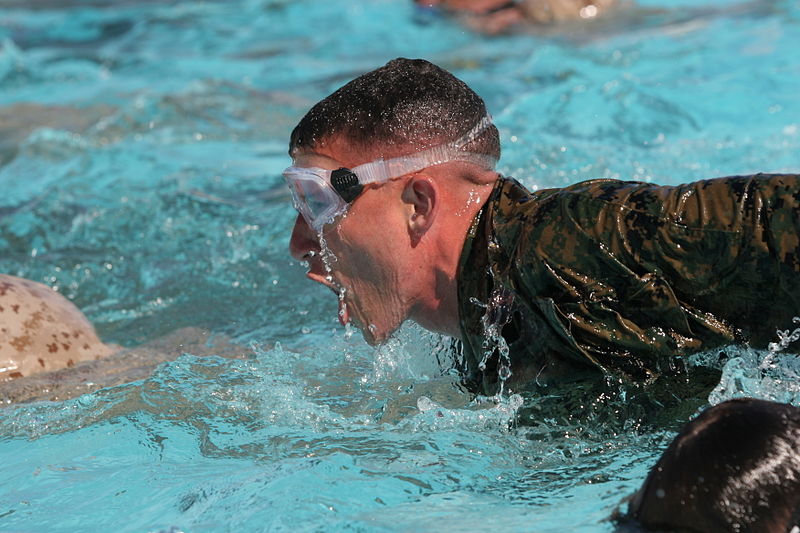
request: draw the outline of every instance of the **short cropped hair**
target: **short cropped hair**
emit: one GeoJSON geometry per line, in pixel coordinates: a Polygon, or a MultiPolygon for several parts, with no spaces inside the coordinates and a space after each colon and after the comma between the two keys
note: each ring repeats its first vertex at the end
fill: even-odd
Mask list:
{"type": "MultiPolygon", "coordinates": [[[[418,151],[432,146],[455,141],[474,127],[488,113],[483,100],[463,82],[445,70],[425,60],[398,58],[377,69],[362,75],[348,83],[312,107],[291,133],[289,150],[290,156],[298,149],[311,149],[335,136],[343,135],[348,141],[365,150],[380,148],[397,155],[418,151]]],[[[491,125],[464,149],[474,153],[500,158],[499,134],[495,126],[491,125]]]]}
{"type": "Polygon", "coordinates": [[[791,405],[752,399],[738,399],[728,401],[708,409],[683,428],[651,471],[641,489],[629,505],[629,516],[646,528],[660,530],[698,532],[787,533],[800,521],[800,409],[791,405]]]}

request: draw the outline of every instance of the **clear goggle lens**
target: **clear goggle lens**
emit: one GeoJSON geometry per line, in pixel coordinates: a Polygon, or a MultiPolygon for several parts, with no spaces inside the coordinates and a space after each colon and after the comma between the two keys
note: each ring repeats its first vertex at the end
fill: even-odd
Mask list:
{"type": "Polygon", "coordinates": [[[323,226],[342,214],[347,210],[347,204],[330,185],[330,177],[331,171],[319,168],[305,168],[292,166],[286,169],[283,174],[291,191],[294,208],[299,212],[313,229],[319,232],[323,226]]]}

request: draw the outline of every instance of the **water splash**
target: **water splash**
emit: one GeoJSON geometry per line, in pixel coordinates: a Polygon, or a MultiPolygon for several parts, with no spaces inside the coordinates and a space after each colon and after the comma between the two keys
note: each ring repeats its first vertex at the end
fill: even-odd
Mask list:
{"type": "Polygon", "coordinates": [[[752,397],[784,403],[800,405],[800,355],[791,353],[738,347],[729,347],[724,350],[730,357],[723,366],[720,382],[709,395],[709,403],[713,405],[732,398],[745,397],[752,397]]]}
{"type": "Polygon", "coordinates": [[[329,247],[323,231],[319,231],[317,235],[321,253],[321,257],[326,274],[326,279],[331,282],[333,282],[333,263],[337,262],[338,259],[329,247]]]}
{"type": "Polygon", "coordinates": [[[516,394],[506,397],[478,397],[466,408],[458,408],[450,409],[436,402],[425,396],[420,396],[417,400],[418,415],[407,419],[401,423],[401,427],[415,431],[438,431],[456,428],[460,429],[469,428],[497,429],[508,430],[517,412],[524,402],[520,395],[516,394]]]}
{"type": "MultiPolygon", "coordinates": [[[[343,322],[347,314],[347,304],[345,298],[347,293],[347,289],[343,287],[339,287],[337,294],[337,297],[340,304],[340,308],[338,312],[339,317],[343,322]]],[[[332,281],[332,276],[328,276],[329,277],[332,281]]],[[[349,320],[346,324],[350,324],[349,320]]]]}
{"type": "MultiPolygon", "coordinates": [[[[800,326],[792,331],[788,330],[777,330],[776,333],[779,339],[777,343],[771,343],[767,346],[770,352],[775,353],[785,350],[790,344],[800,339],[800,326]]],[[[793,317],[793,323],[800,324],[800,317],[793,317]]]]}
{"type": "Polygon", "coordinates": [[[512,374],[509,346],[502,334],[503,327],[511,321],[513,300],[513,292],[501,287],[495,289],[490,296],[488,302],[484,304],[472,297],[471,302],[485,309],[485,313],[481,319],[484,337],[483,344],[483,356],[478,366],[481,371],[485,371],[490,359],[497,354],[498,360],[497,371],[500,385],[497,394],[498,398],[503,396],[506,381],[511,378],[512,374]]]}
{"type": "Polygon", "coordinates": [[[441,336],[426,330],[414,323],[408,322],[377,348],[372,356],[373,368],[365,377],[366,381],[373,383],[390,380],[405,380],[410,379],[417,383],[447,373],[442,352],[444,348],[441,336]]]}

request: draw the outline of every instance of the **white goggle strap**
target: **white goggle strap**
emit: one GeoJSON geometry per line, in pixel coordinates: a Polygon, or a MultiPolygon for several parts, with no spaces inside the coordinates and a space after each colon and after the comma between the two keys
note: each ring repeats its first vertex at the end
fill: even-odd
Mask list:
{"type": "Polygon", "coordinates": [[[492,125],[492,120],[489,114],[483,116],[481,120],[468,132],[460,138],[449,145],[458,150],[462,149],[465,146],[476,139],[487,128],[492,125]]]}
{"type": "Polygon", "coordinates": [[[394,178],[432,166],[451,161],[463,161],[476,164],[488,169],[494,168],[496,160],[491,156],[461,151],[463,147],[473,141],[488,127],[492,124],[490,115],[485,115],[471,130],[454,142],[430,148],[417,153],[386,160],[379,159],[356,167],[351,170],[358,178],[359,183],[365,184],[388,181],[394,178]]]}

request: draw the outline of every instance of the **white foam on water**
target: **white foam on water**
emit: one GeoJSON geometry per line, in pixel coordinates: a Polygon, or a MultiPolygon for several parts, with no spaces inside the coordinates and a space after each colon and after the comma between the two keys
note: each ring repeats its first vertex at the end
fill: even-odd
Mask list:
{"type": "Polygon", "coordinates": [[[402,428],[417,431],[439,431],[457,428],[461,430],[494,428],[508,430],[518,409],[524,404],[521,396],[516,394],[502,398],[493,398],[480,397],[473,401],[469,408],[461,408],[451,409],[437,403],[425,396],[420,396],[417,401],[417,407],[419,414],[405,419],[399,424],[402,428]]]}
{"type": "MultiPolygon", "coordinates": [[[[791,352],[790,349],[800,349],[795,343],[800,339],[800,327],[793,330],[777,330],[778,341],[770,344],[768,350],[756,350],[744,347],[729,347],[724,350],[731,357],[724,363],[720,382],[709,395],[709,402],[713,405],[732,398],[743,397],[752,397],[779,402],[800,405],[800,354],[791,352]]],[[[800,323],[800,318],[796,317],[792,320],[795,324],[800,323]]]]}

